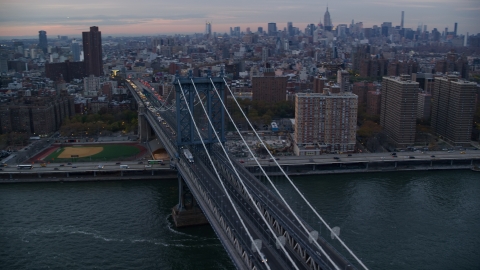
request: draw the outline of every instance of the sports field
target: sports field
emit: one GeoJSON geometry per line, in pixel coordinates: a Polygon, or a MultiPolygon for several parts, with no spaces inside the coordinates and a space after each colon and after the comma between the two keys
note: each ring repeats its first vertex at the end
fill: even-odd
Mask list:
{"type": "Polygon", "coordinates": [[[42,159],[45,161],[52,162],[64,162],[73,161],[77,162],[86,161],[98,161],[121,160],[126,160],[133,159],[141,152],[141,148],[137,146],[133,145],[118,144],[112,145],[107,145],[83,146],[70,146],[59,148],[55,151],[42,159]]]}

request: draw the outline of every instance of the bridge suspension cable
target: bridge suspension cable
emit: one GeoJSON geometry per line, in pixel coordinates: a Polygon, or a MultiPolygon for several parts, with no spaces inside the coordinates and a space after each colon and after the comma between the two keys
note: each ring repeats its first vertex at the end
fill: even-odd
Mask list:
{"type": "MultiPolygon", "coordinates": [[[[232,162],[228,153],[219,139],[219,144],[225,154],[226,157],[239,181],[246,192],[250,200],[252,201],[255,208],[265,224],[266,224],[274,239],[277,241],[277,236],[273,229],[267,221],[262,212],[256,203],[250,192],[245,185],[237,170],[232,162]]],[[[203,103],[201,103],[202,109],[203,109],[207,119],[215,134],[217,134],[214,126],[209,117],[206,109],[203,103]]],[[[298,268],[289,254],[285,249],[283,245],[280,245],[282,250],[288,258],[292,265],[297,269],[298,268]]],[[[193,85],[197,96],[200,98],[199,92],[198,91],[192,78],[191,80],[193,85]]],[[[219,100],[223,103],[222,99],[219,95],[219,100]]],[[[218,140],[218,135],[217,138],[218,140]]]]}
{"type": "MultiPolygon", "coordinates": [[[[340,238],[327,223],[318,213],[299,190],[290,178],[276,160],[270,152],[260,137],[251,123],[233,94],[224,77],[223,79],[232,97],[235,102],[251,128],[262,145],[276,165],[295,190],[310,208],[315,214],[318,218],[335,237],[341,244],[349,253],[364,269],[369,270],[363,263],[353,252],[340,238]]],[[[259,163],[257,159],[254,159],[259,167],[268,180],[272,185],[275,190],[279,195],[284,203],[286,204],[290,211],[294,213],[290,207],[266,173],[263,168],[259,163]]],[[[250,148],[239,131],[233,120],[227,110],[226,111],[230,118],[238,133],[247,147],[248,151],[253,155],[253,154],[250,148]]],[[[214,87],[218,96],[218,92],[212,80],[210,79],[214,87]]],[[[294,216],[298,219],[295,213],[294,216]]],[[[305,231],[307,229],[304,227],[305,231]]],[[[318,245],[316,241],[314,242],[318,245]]]]}
{"type": "MultiPolygon", "coordinates": [[[[223,182],[217,169],[214,164],[212,159],[203,140],[200,140],[210,162],[221,185],[226,195],[236,214],[241,223],[245,230],[251,242],[251,243],[255,243],[253,238],[243,220],[234,203],[223,182]]],[[[194,120],[193,114],[189,106],[185,106],[188,110],[190,117],[191,118],[196,131],[199,137],[201,138],[201,134],[194,120]]],[[[180,86],[181,91],[180,91],[182,95],[184,100],[187,101],[181,85],[180,80],[178,80],[179,88],[180,86]]],[[[262,254],[257,244],[253,245],[258,253],[258,254],[262,254]]],[[[266,267],[270,270],[270,268],[267,261],[263,258],[262,258],[265,262],[266,267]]]]}
{"type": "MultiPolygon", "coordinates": [[[[278,194],[280,198],[285,205],[288,209],[293,215],[297,221],[309,236],[311,232],[307,229],[303,223],[279,191],[270,178],[266,173],[263,168],[260,164],[256,158],[255,161],[274,189],[278,194]]],[[[236,125],[226,107],[221,97],[220,100],[225,109],[226,112],[231,121],[241,138],[243,142],[247,147],[250,154],[253,155],[252,151],[239,131],[236,125]]],[[[333,266],[338,270],[340,269],[333,261],[330,257],[320,245],[317,241],[313,241],[317,247],[333,266]]],[[[211,78],[210,79],[212,84],[217,95],[220,96],[217,89],[214,84],[211,78]]],[[[226,85],[225,78],[224,80],[226,85]]]]}

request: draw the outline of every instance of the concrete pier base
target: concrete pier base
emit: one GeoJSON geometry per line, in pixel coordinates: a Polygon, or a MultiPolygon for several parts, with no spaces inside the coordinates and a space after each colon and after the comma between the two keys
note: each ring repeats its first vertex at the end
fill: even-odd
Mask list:
{"type": "Polygon", "coordinates": [[[177,205],[172,208],[172,216],[176,227],[183,227],[208,224],[208,221],[199,207],[194,207],[190,209],[182,209],[180,212],[178,209],[178,205],[177,205]]]}

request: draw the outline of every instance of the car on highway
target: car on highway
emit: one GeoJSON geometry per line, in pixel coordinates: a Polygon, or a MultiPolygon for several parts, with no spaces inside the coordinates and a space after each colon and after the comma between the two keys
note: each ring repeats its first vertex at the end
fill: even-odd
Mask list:
{"type": "Polygon", "coordinates": [[[346,155],[349,157],[350,157],[353,155],[351,154],[346,155]]]}
{"type": "Polygon", "coordinates": [[[337,157],[332,157],[336,160],[339,160],[341,158],[337,157]]]}
{"type": "Polygon", "coordinates": [[[59,170],[59,168],[57,167],[55,167],[54,170],[59,170]]]}
{"type": "Polygon", "coordinates": [[[116,165],[120,165],[122,163],[120,162],[116,162],[116,165]]]}
{"type": "Polygon", "coordinates": [[[431,155],[432,158],[435,158],[435,155],[431,155]]]}
{"type": "Polygon", "coordinates": [[[244,163],[244,161],[242,160],[238,161],[241,163],[244,163]]]}
{"type": "Polygon", "coordinates": [[[61,167],[62,167],[65,165],[63,164],[58,165],[61,167]]]}
{"type": "Polygon", "coordinates": [[[409,156],[409,159],[415,159],[415,156],[409,156]]]}
{"type": "Polygon", "coordinates": [[[71,165],[73,164],[69,162],[68,164],[67,162],[67,165],[71,165]]]}
{"type": "Polygon", "coordinates": [[[149,165],[145,165],[145,168],[151,168],[153,166],[149,165]]]}
{"type": "Polygon", "coordinates": [[[97,168],[99,169],[103,169],[104,167],[104,165],[98,165],[97,168]]]}
{"type": "Polygon", "coordinates": [[[459,153],[461,154],[465,154],[467,152],[463,151],[461,152],[459,153]]]}
{"type": "Polygon", "coordinates": [[[143,161],[139,161],[138,164],[143,164],[143,161]]]}
{"type": "Polygon", "coordinates": [[[71,168],[78,168],[76,166],[72,166],[71,168]]]}

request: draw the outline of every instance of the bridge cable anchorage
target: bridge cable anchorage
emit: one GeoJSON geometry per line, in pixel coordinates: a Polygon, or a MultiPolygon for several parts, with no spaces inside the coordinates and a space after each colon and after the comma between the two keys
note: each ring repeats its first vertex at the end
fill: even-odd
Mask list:
{"type": "MultiPolygon", "coordinates": [[[[236,168],[234,164],[232,162],[229,155],[228,154],[222,143],[218,143],[220,145],[235,173],[235,174],[246,192],[249,198],[252,202],[254,202],[253,204],[259,215],[267,226],[269,230],[273,236],[274,240],[278,238],[276,234],[271,226],[264,216],[264,215],[256,203],[250,192],[245,185],[242,179],[238,173],[236,168]]],[[[293,266],[297,269],[299,269],[298,268],[283,245],[280,245],[280,246],[282,250],[288,258],[293,266]]],[[[210,125],[215,133],[216,135],[216,131],[214,126],[210,119],[203,103],[201,103],[202,108],[210,125]]],[[[191,80],[195,90],[196,94],[200,97],[194,82],[192,78],[191,80]]],[[[223,105],[223,101],[221,97],[219,99],[223,105]]],[[[216,139],[220,141],[217,135],[216,139]]],[[[213,80],[212,83],[213,85],[213,80]]],[[[217,94],[218,96],[218,91],[217,94]]]]}
{"type": "MultiPolygon", "coordinates": [[[[282,201],[291,212],[296,219],[304,230],[309,236],[311,234],[300,219],[299,218],[284,198],[266,173],[263,168],[260,164],[256,158],[255,160],[256,162],[262,172],[266,177],[280,197],[282,201]]],[[[225,108],[225,111],[229,117],[231,121],[241,138],[243,142],[247,147],[247,148],[249,152],[253,157],[253,153],[238,129],[230,114],[226,108],[221,98],[220,99],[220,100],[225,108]]],[[[313,241],[318,248],[325,256],[332,265],[338,270],[340,269],[333,261],[330,257],[319,244],[317,241],[313,241]]],[[[218,96],[219,94],[213,82],[210,77],[211,82],[216,92],[218,96]]]]}
{"type": "MultiPolygon", "coordinates": [[[[254,244],[254,240],[243,220],[235,205],[222,180],[216,167],[215,166],[213,161],[203,140],[200,140],[205,151],[219,181],[226,195],[236,214],[241,223],[245,230],[252,244],[253,242],[254,244]]],[[[202,138],[201,134],[194,120],[193,114],[189,106],[186,106],[190,115],[192,122],[199,137],[202,138]]],[[[180,86],[181,91],[180,91],[185,101],[187,100],[180,82],[180,80],[178,80],[179,88],[180,86]]],[[[259,249],[258,245],[253,245],[258,253],[258,254],[262,254],[259,249]]],[[[267,269],[271,270],[268,264],[268,261],[265,262],[267,269]]]]}
{"type": "MultiPolygon", "coordinates": [[[[227,83],[224,77],[223,79],[232,97],[235,102],[251,128],[260,142],[262,146],[266,149],[270,157],[283,174],[293,187],[296,191],[315,214],[328,229],[332,234],[336,234],[332,229],[327,223],[318,213],[308,201],[305,197],[298,189],[293,182],[270,152],[262,140],[244,112],[227,83]]],[[[336,237],[341,244],[349,253],[364,269],[369,270],[363,263],[353,252],[340,238],[337,234],[336,237]]],[[[278,193],[282,200],[287,206],[292,213],[294,213],[283,197],[263,169],[263,168],[259,163],[257,159],[255,159],[256,163],[265,175],[268,180],[272,185],[276,192],[278,193]]],[[[253,155],[250,148],[246,143],[230,115],[227,110],[226,111],[235,127],[238,133],[246,145],[249,152],[253,155]]],[[[295,213],[294,215],[301,224],[302,224],[298,219],[297,215],[295,213]]],[[[317,241],[314,242],[318,245],[317,241]]]]}

